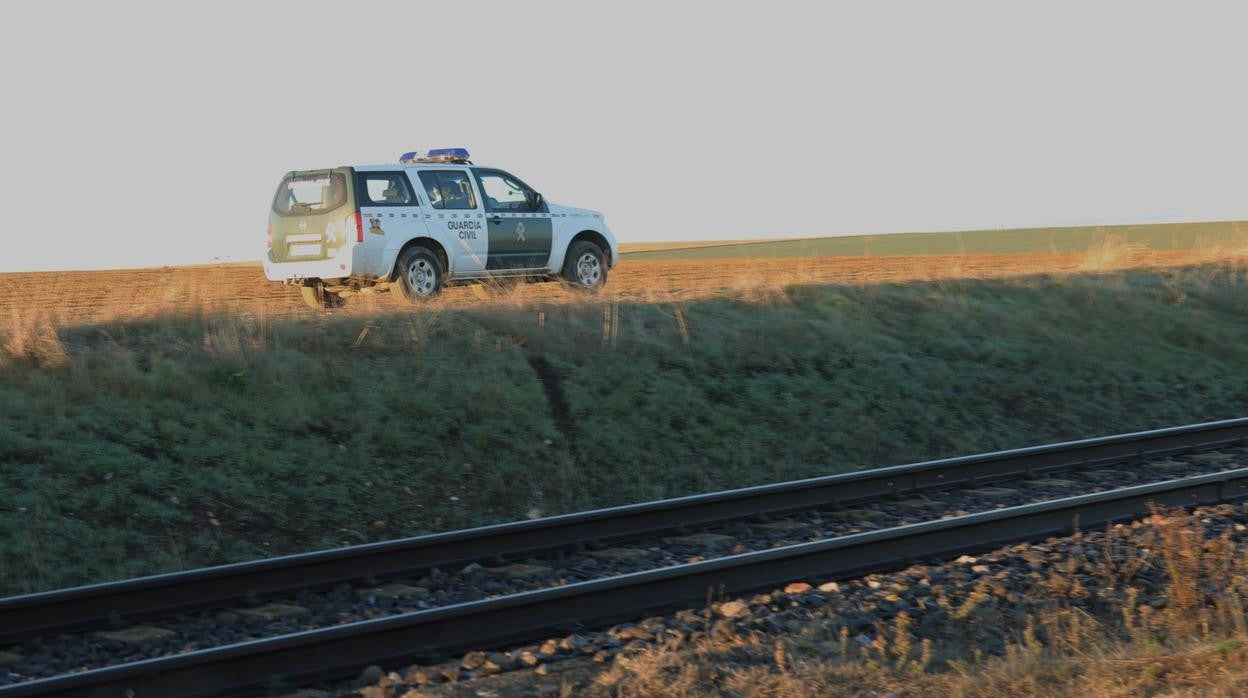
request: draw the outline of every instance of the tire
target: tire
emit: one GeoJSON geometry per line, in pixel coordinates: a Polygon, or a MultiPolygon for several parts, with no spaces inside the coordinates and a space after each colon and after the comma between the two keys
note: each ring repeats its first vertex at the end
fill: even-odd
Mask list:
{"type": "Polygon", "coordinates": [[[445,272],[436,254],[428,248],[417,246],[408,249],[401,254],[396,264],[396,278],[392,286],[399,296],[409,303],[420,303],[437,296],[443,291],[445,272]]]}
{"type": "Polygon", "coordinates": [[[323,283],[318,282],[311,285],[305,285],[300,287],[302,299],[309,307],[315,310],[327,310],[342,307],[345,303],[345,299],[338,294],[325,292],[323,283]]]}
{"type": "Polygon", "coordinates": [[[573,287],[588,291],[598,291],[606,284],[608,271],[605,261],[605,256],[601,249],[594,243],[582,240],[574,243],[569,246],[561,275],[564,280],[573,287]]]}

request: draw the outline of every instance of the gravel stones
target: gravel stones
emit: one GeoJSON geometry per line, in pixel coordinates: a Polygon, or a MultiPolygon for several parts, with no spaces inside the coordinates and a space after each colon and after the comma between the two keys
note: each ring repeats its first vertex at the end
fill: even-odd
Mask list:
{"type": "Polygon", "coordinates": [[[170,630],[148,626],[133,626],[124,629],[104,631],[100,631],[93,634],[96,638],[130,645],[141,645],[176,638],[176,633],[170,630]]]}
{"type": "Polygon", "coordinates": [[[461,661],[460,665],[463,669],[471,671],[479,668],[486,662],[486,656],[484,652],[480,651],[474,651],[465,655],[461,661]]]}
{"type": "Polygon", "coordinates": [[[243,618],[268,622],[277,620],[307,617],[311,612],[306,608],[289,604],[271,603],[254,608],[245,608],[233,609],[233,613],[243,618]]]}
{"type": "Polygon", "coordinates": [[[491,671],[496,670],[501,671],[513,669],[519,661],[507,654],[498,652],[492,652],[487,654],[486,661],[483,665],[484,668],[491,671]]]}
{"type": "Polygon", "coordinates": [[[607,632],[610,636],[622,641],[640,640],[648,642],[655,640],[654,634],[642,628],[635,626],[618,626],[607,632]]]}
{"type": "Polygon", "coordinates": [[[726,546],[736,542],[736,538],[731,535],[712,533],[697,533],[688,535],[669,537],[665,539],[669,543],[679,545],[701,546],[711,548],[726,546]]]}
{"type": "Polygon", "coordinates": [[[418,596],[429,592],[425,587],[415,587],[397,583],[393,583],[377,587],[357,589],[353,590],[356,597],[369,603],[375,603],[377,599],[395,600],[418,596]]]}
{"type": "Polygon", "coordinates": [[[1039,478],[1041,479],[1030,480],[1023,483],[1024,487],[1029,488],[1061,488],[1073,486],[1075,483],[1071,480],[1056,478],[1039,478]]]}
{"type": "Polygon", "coordinates": [[[506,577],[512,579],[521,579],[531,577],[536,577],[550,575],[552,572],[551,568],[545,566],[519,563],[515,563],[505,566],[492,568],[488,568],[488,572],[496,576],[506,577]]]}
{"type": "Polygon", "coordinates": [[[1200,453],[1187,456],[1189,460],[1208,462],[1223,462],[1231,460],[1233,457],[1230,453],[1222,452],[1210,452],[1206,453],[1200,453]]]}
{"type": "Polygon", "coordinates": [[[795,521],[775,521],[770,522],[751,524],[750,529],[761,532],[768,533],[789,533],[805,531],[811,528],[813,525],[807,522],[795,521]]]}
{"type": "Polygon", "coordinates": [[[378,683],[386,676],[386,672],[380,667],[375,665],[371,665],[363,670],[357,680],[357,685],[362,686],[367,686],[378,683]]]}
{"type": "Polygon", "coordinates": [[[603,550],[586,552],[586,555],[593,559],[611,562],[647,560],[656,556],[656,552],[643,548],[607,548],[603,550]]]}
{"type": "Polygon", "coordinates": [[[851,509],[840,513],[847,519],[858,523],[867,522],[878,522],[885,521],[891,517],[885,512],[869,508],[851,509]]]}
{"type": "Polygon", "coordinates": [[[561,639],[558,644],[559,649],[565,651],[570,652],[583,651],[592,645],[591,641],[584,636],[577,634],[572,634],[561,639]]]}
{"type": "MultiPolygon", "coordinates": [[[[975,556],[966,555],[941,564],[916,565],[897,572],[823,583],[794,582],[782,590],[719,602],[701,610],[690,609],[585,634],[586,650],[596,662],[609,663],[613,658],[706,639],[734,644],[739,638],[765,636],[799,639],[805,645],[824,643],[835,648],[839,637],[870,651],[880,638],[895,638],[898,617],[904,612],[909,619],[904,626],[917,646],[919,640],[968,644],[988,655],[1001,655],[1028,618],[1057,602],[1092,613],[1102,610],[1117,615],[1125,602],[1127,589],[1103,574],[1104,565],[1149,558],[1151,517],[1144,517],[1138,526],[1128,525],[1030,544],[1019,544],[975,556]],[[1063,581],[1079,585],[1077,593],[1053,584],[1063,581]],[[610,646],[608,639],[624,645],[610,646]]],[[[1243,507],[1198,508],[1195,513],[1210,537],[1224,530],[1241,549],[1248,548],[1248,525],[1236,532],[1236,524],[1248,524],[1243,507]]],[[[1166,607],[1164,571],[1158,565],[1137,570],[1130,581],[1135,605],[1155,614],[1166,607]]],[[[513,653],[518,668],[532,667],[537,655],[524,659],[526,650],[513,653]]],[[[574,654],[565,652],[544,661],[560,663],[574,654]]],[[[541,649],[563,643],[551,639],[541,649]]]]}
{"type": "Polygon", "coordinates": [[[1000,487],[982,487],[975,489],[967,490],[966,494],[977,497],[996,498],[1001,498],[1012,497],[1018,494],[1019,490],[1010,488],[1000,487]]]}

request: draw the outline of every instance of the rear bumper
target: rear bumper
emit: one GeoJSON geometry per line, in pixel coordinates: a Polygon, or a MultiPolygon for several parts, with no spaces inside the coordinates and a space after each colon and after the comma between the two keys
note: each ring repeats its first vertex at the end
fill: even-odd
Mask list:
{"type": "Polygon", "coordinates": [[[266,258],[263,263],[266,278],[272,281],[295,283],[308,279],[320,279],[343,278],[351,275],[351,266],[349,262],[349,257],[345,260],[340,257],[332,259],[302,262],[275,262],[266,258]]]}

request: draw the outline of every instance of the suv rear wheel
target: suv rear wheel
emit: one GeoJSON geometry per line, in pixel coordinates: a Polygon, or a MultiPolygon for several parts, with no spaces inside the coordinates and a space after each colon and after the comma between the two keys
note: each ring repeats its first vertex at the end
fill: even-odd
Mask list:
{"type": "Polygon", "coordinates": [[[401,254],[396,265],[397,277],[392,287],[402,298],[410,303],[418,303],[437,296],[443,290],[445,272],[436,254],[428,248],[417,246],[408,249],[401,254]]]}
{"type": "Polygon", "coordinates": [[[591,242],[583,240],[574,243],[569,247],[562,272],[562,278],[575,287],[587,290],[599,290],[607,281],[607,267],[605,263],[605,255],[597,245],[591,242]]]}

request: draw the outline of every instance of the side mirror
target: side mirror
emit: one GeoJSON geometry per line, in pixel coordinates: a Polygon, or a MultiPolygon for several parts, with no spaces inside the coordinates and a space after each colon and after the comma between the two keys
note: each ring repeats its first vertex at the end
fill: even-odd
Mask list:
{"type": "Polygon", "coordinates": [[[536,192],[533,192],[530,197],[531,208],[536,211],[541,209],[544,202],[543,198],[541,194],[536,192]]]}

